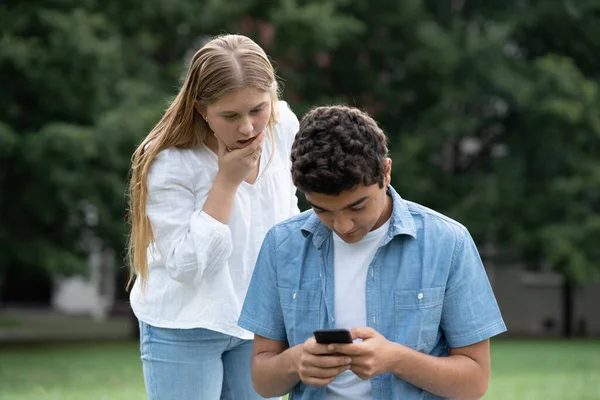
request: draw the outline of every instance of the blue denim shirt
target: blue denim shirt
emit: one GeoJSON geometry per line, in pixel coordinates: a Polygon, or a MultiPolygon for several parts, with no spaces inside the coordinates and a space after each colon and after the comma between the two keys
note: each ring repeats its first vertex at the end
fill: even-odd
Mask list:
{"type": "MultiPolygon", "coordinates": [[[[393,198],[393,209],[389,229],[367,270],[366,297],[367,325],[391,340],[426,354],[441,357],[448,355],[449,348],[471,345],[503,332],[506,328],[476,247],[466,228],[453,220],[423,206],[404,200],[390,187],[388,193],[393,198]]],[[[288,342],[290,347],[302,343],[313,335],[314,330],[322,328],[335,328],[332,232],[309,210],[275,226],[269,231],[263,243],[238,324],[243,328],[272,340],[288,342]]],[[[372,399],[392,399],[419,400],[439,398],[389,373],[371,379],[372,399]]],[[[324,387],[312,387],[301,382],[290,392],[291,399],[318,399],[324,397],[324,387]]]]}

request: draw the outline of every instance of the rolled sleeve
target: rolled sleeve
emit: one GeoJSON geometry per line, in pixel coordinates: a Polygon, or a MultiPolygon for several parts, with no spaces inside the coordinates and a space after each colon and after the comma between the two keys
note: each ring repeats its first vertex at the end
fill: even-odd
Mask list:
{"type": "Polygon", "coordinates": [[[190,229],[199,266],[204,266],[204,270],[209,273],[221,267],[227,260],[230,256],[233,250],[231,232],[228,225],[222,223],[203,211],[199,211],[194,213],[190,223],[190,229]]]}
{"type": "Polygon", "coordinates": [[[185,161],[183,154],[175,149],[167,149],[158,154],[151,167],[148,178],[148,199],[146,213],[151,223],[155,247],[159,250],[161,260],[170,277],[180,283],[189,284],[200,282],[204,274],[224,265],[231,254],[232,248],[231,234],[228,226],[219,222],[200,210],[195,209],[196,200],[192,187],[193,175],[185,161]]]}
{"type": "Polygon", "coordinates": [[[287,342],[287,338],[277,285],[275,238],[274,230],[272,228],[267,234],[263,242],[250,283],[238,323],[240,327],[261,336],[277,341],[287,342]]]}
{"type": "Polygon", "coordinates": [[[501,315],[499,308],[477,249],[469,233],[465,229],[462,236],[457,243],[450,269],[442,313],[441,326],[449,346],[453,348],[471,345],[506,331],[506,327],[501,315]]]}

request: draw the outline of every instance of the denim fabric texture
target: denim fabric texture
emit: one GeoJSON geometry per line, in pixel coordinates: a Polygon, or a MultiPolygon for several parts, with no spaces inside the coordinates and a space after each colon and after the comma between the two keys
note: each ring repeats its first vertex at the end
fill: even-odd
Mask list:
{"type": "Polygon", "coordinates": [[[141,356],[147,395],[149,400],[256,400],[264,399],[254,391],[251,380],[251,365],[252,341],[240,339],[232,336],[202,328],[184,329],[158,328],[140,321],[141,347],[141,356]]]}
{"type": "MultiPolygon", "coordinates": [[[[471,345],[504,332],[506,328],[476,246],[467,229],[456,221],[423,206],[402,199],[390,185],[387,193],[393,198],[393,209],[389,229],[367,270],[366,298],[367,320],[364,324],[374,329],[390,340],[404,345],[423,353],[441,357],[448,355],[449,348],[471,345]]],[[[332,233],[310,209],[275,226],[269,231],[263,243],[238,324],[243,328],[272,340],[288,342],[290,347],[302,343],[311,336],[316,329],[335,328],[332,233]]],[[[393,399],[418,400],[439,398],[389,373],[371,379],[373,400],[393,399]]],[[[325,388],[311,387],[300,382],[291,392],[291,400],[322,398],[325,388]]]]}

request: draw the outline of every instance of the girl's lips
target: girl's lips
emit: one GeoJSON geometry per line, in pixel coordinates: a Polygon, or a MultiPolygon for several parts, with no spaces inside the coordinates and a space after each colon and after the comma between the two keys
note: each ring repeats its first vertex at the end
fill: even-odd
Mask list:
{"type": "Polygon", "coordinates": [[[242,145],[246,145],[250,143],[255,139],[256,139],[257,136],[251,138],[250,139],[244,140],[239,140],[238,143],[242,145]]]}

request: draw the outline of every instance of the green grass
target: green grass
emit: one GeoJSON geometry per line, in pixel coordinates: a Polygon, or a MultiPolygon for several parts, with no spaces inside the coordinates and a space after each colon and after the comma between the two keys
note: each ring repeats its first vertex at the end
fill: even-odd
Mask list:
{"type": "MultiPolygon", "coordinates": [[[[137,343],[113,343],[87,343],[71,344],[11,346],[0,348],[0,398],[4,400],[84,400],[128,400],[145,399],[139,352],[137,343]]],[[[490,386],[486,400],[596,400],[600,398],[600,341],[496,340],[493,344],[493,371],[490,386]]]]}
{"type": "Polygon", "coordinates": [[[131,343],[115,343],[89,344],[85,343],[71,344],[12,346],[0,349],[0,400],[32,400],[36,399],[53,400],[129,400],[146,399],[145,395],[139,355],[139,345],[131,343]]]}
{"type": "Polygon", "coordinates": [[[492,343],[492,377],[486,400],[514,400],[518,399],[535,400],[600,400],[600,341],[595,340],[577,341],[549,341],[545,340],[527,341],[498,340],[492,343]]]}
{"type": "Polygon", "coordinates": [[[19,319],[15,318],[7,317],[0,316],[0,329],[11,329],[19,327],[21,325],[19,319]]]}

